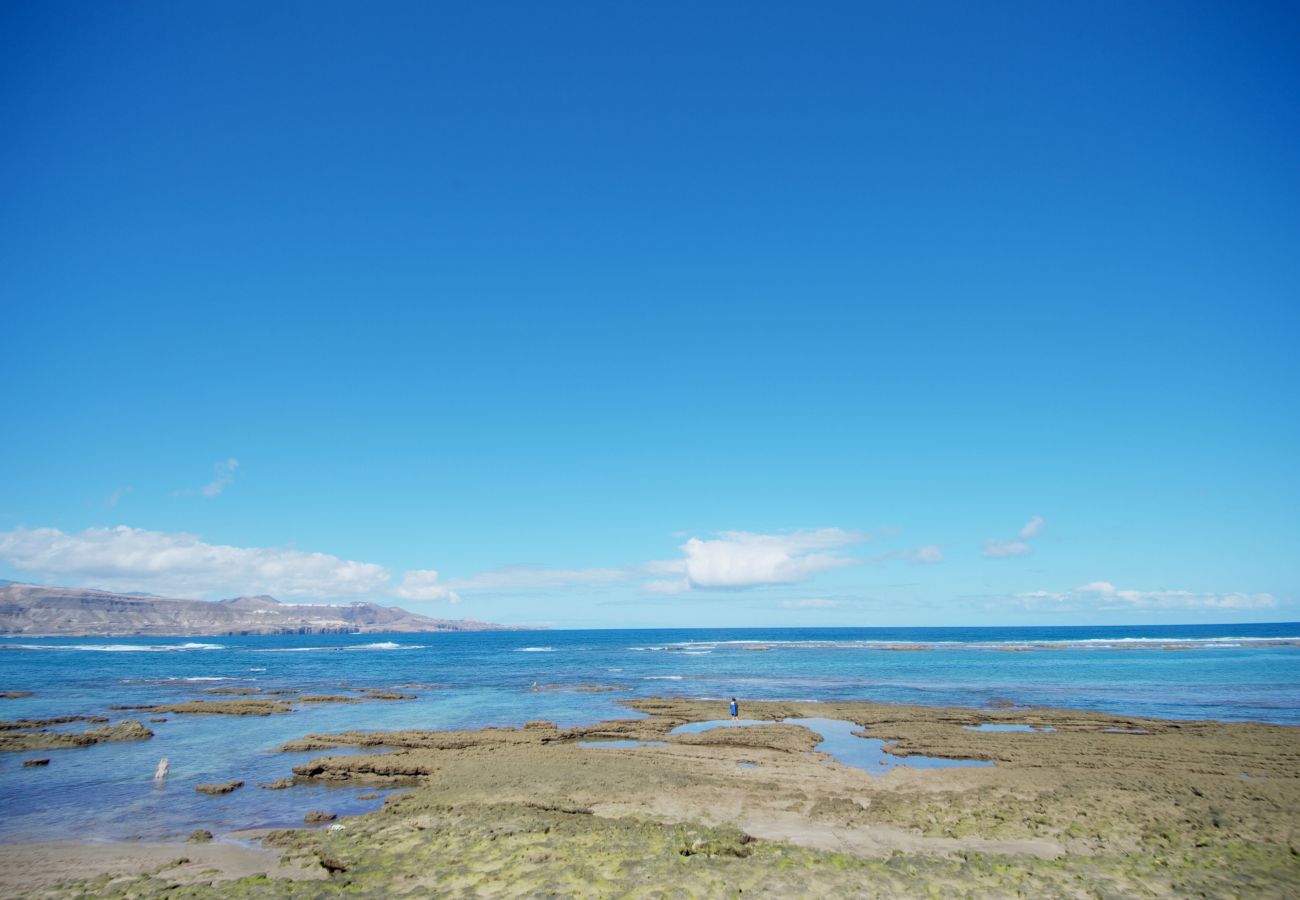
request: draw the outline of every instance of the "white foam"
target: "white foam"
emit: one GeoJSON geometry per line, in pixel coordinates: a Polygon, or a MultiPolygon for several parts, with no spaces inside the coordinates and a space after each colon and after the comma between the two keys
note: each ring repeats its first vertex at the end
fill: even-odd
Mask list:
{"type": "Polygon", "coordinates": [[[429,645],[406,645],[389,642],[380,642],[371,644],[331,647],[298,647],[254,649],[249,652],[270,653],[303,652],[331,652],[373,650],[402,650],[425,649],[429,645]]]}
{"type": "Polygon", "coordinates": [[[999,650],[1009,648],[1021,648],[1029,650],[1096,649],[1145,649],[1161,645],[1185,646],[1209,649],[1279,645],[1300,641],[1300,637],[1277,636],[1261,637],[1218,636],[1214,637],[1128,637],[1106,638],[1023,638],[1011,640],[907,640],[903,639],[775,640],[750,639],[706,641],[681,641],[662,646],[636,646],[626,648],[632,651],[653,651],[676,652],[689,654],[752,646],[761,646],[776,649],[808,649],[877,650],[901,647],[931,648],[938,650],[999,650]]]}
{"type": "Polygon", "coordinates": [[[515,648],[514,652],[555,652],[553,647],[526,647],[524,648],[515,648]]]}
{"type": "Polygon", "coordinates": [[[26,644],[16,645],[9,649],[38,650],[50,650],[100,652],[180,652],[194,650],[217,650],[226,649],[222,644],[186,643],[178,645],[144,645],[110,644],[48,645],[38,644],[26,644]]]}
{"type": "Polygon", "coordinates": [[[664,675],[662,676],[644,676],[643,680],[671,680],[678,681],[683,680],[683,675],[664,675]]]}

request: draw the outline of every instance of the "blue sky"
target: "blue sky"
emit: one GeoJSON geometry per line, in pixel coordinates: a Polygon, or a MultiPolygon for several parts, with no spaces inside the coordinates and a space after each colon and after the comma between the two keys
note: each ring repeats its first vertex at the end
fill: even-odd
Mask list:
{"type": "Polygon", "coordinates": [[[655,4],[155,3],[9,3],[0,8],[0,233],[5,439],[0,445],[0,578],[213,598],[265,591],[283,599],[376,600],[434,615],[567,627],[1268,621],[1300,619],[1300,362],[1300,21],[1288,3],[910,4],[655,4]]]}

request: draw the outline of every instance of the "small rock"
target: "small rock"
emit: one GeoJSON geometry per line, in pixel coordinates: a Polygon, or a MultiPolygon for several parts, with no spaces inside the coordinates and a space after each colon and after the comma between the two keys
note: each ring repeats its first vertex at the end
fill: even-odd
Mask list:
{"type": "Polygon", "coordinates": [[[304,817],[304,824],[309,826],[322,824],[326,822],[330,822],[337,818],[337,814],[318,810],[314,810],[307,813],[304,817]]]}
{"type": "Polygon", "coordinates": [[[213,833],[205,829],[201,829],[193,832],[187,837],[187,842],[192,843],[205,843],[213,840],[213,833]]]}
{"type": "Polygon", "coordinates": [[[274,790],[286,789],[293,786],[295,783],[294,779],[290,777],[286,777],[267,783],[260,783],[258,786],[263,789],[274,790]]]}
{"type": "Polygon", "coordinates": [[[48,766],[50,762],[50,758],[34,758],[23,761],[22,765],[25,767],[39,767],[48,766]]]}
{"type": "Polygon", "coordinates": [[[153,717],[148,720],[152,723],[162,723],[168,721],[168,717],[153,717]]]}
{"type": "Polygon", "coordinates": [[[244,782],[239,780],[236,780],[223,783],[210,783],[197,785],[195,789],[198,792],[213,795],[217,795],[228,794],[239,788],[243,787],[244,782]]]}

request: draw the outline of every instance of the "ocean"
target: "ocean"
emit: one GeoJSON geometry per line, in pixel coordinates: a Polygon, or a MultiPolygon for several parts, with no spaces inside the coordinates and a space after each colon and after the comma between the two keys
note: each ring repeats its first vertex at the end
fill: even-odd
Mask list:
{"type": "MultiPolygon", "coordinates": [[[[722,718],[727,700],[783,699],[806,701],[853,700],[975,707],[1017,705],[1057,706],[1139,716],[1300,724],[1300,623],[1277,624],[1120,627],[608,630],[444,634],[103,638],[0,637],[0,691],[32,691],[32,697],[0,700],[0,720],[94,714],[143,720],[156,734],[148,741],[0,754],[0,841],[178,839],[201,827],[217,833],[247,828],[297,826],[310,808],[350,815],[379,807],[383,797],[362,799],[369,791],[311,785],[276,791],[256,786],[291,774],[292,766],[323,753],[276,753],[281,743],[309,733],[345,730],[456,729],[520,725],[531,719],[552,720],[565,727],[637,715],[618,701],[647,695],[718,699],[722,718]],[[110,709],[114,706],[223,698],[206,692],[217,687],[297,689],[320,695],[365,688],[394,689],[417,695],[415,700],[303,705],[291,714],[256,717],[172,715],[152,724],[151,714],[110,709]],[[244,780],[247,786],[220,798],[197,794],[196,783],[244,780]],[[170,759],[171,776],[159,785],[151,777],[161,756],[170,759]],[[22,760],[49,756],[49,767],[24,768],[22,760]]],[[[55,728],[82,730],[85,722],[55,728]]]]}

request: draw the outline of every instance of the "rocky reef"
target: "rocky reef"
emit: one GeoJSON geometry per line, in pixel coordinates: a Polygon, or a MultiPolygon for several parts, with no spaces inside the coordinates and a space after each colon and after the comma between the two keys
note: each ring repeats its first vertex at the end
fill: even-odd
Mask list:
{"type": "Polygon", "coordinates": [[[137,720],[125,720],[114,725],[94,728],[79,732],[23,731],[7,731],[0,733],[0,752],[6,752],[40,749],[64,749],[82,747],[105,742],[136,741],[152,738],[155,734],[137,720]]]}
{"type": "MultiPolygon", "coordinates": [[[[748,703],[745,713],[766,723],[674,736],[676,725],[726,716],[719,704],[684,700],[631,701],[642,716],[566,730],[546,722],[477,731],[354,732],[308,736],[282,749],[326,751],[325,755],[293,767],[293,783],[401,787],[379,811],[318,829],[275,831],[264,838],[286,866],[322,872],[323,882],[247,878],[186,884],[184,896],[319,896],[332,892],[376,896],[845,896],[1080,897],[1293,896],[1300,891],[1300,730],[1276,726],[1139,719],[1065,710],[938,709],[859,703],[748,703]],[[856,722],[863,734],[887,740],[894,754],[993,761],[992,767],[898,768],[877,776],[817,752],[818,737],[786,717],[827,717],[856,722]],[[984,724],[1040,726],[1035,732],[969,731],[984,724]],[[327,754],[343,746],[381,751],[347,756],[327,754]],[[593,741],[629,741],[598,749],[582,745],[593,741]]],[[[59,889],[102,896],[155,896],[171,890],[166,878],[144,873],[132,878],[83,879],[59,889]]]]}

